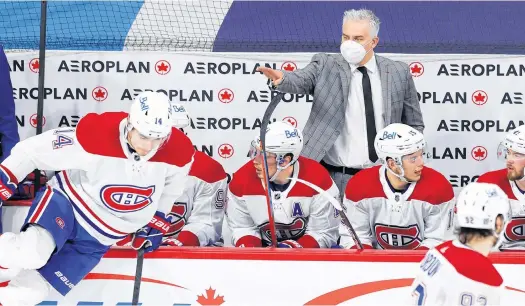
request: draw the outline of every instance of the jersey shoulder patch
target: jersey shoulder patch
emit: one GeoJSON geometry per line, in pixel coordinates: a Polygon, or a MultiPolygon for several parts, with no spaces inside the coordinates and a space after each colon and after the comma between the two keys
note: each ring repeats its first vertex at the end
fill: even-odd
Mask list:
{"type": "Polygon", "coordinates": [[[250,160],[235,172],[229,185],[229,191],[233,193],[236,197],[241,197],[245,195],[265,195],[265,191],[262,185],[261,181],[257,175],[252,160],[250,160]]]}
{"type": "Polygon", "coordinates": [[[454,199],[454,194],[453,187],[443,174],[429,167],[424,167],[421,174],[421,179],[417,183],[413,191],[408,200],[419,200],[434,205],[439,205],[454,199]]]}
{"type": "Polygon", "coordinates": [[[354,176],[349,180],[345,188],[345,198],[353,202],[358,202],[365,199],[372,198],[386,198],[382,185],[380,181],[379,170],[381,166],[375,166],[370,168],[364,169],[360,171],[354,176]]]}
{"type": "Polygon", "coordinates": [[[191,162],[195,152],[195,150],[191,141],[186,135],[176,128],[172,128],[172,131],[169,139],[158,151],[150,160],[154,162],[161,162],[180,167],[184,166],[191,162]]]}
{"type": "Polygon", "coordinates": [[[503,280],[500,274],[489,259],[480,253],[469,248],[460,247],[454,244],[460,242],[447,241],[436,247],[436,251],[440,253],[455,269],[460,274],[474,281],[488,285],[497,287],[503,285],[503,280]]]}
{"type": "Polygon", "coordinates": [[[507,177],[507,171],[505,168],[499,170],[487,172],[483,174],[478,178],[477,182],[489,183],[497,185],[505,192],[509,199],[513,200],[517,200],[517,199],[512,190],[511,184],[507,177]]]}
{"type": "Polygon", "coordinates": [[[79,143],[84,150],[91,154],[114,157],[121,158],[126,158],[121,146],[120,139],[120,123],[127,117],[127,113],[121,112],[107,112],[101,114],[89,113],[80,120],[76,128],[76,137],[79,143]]]}
{"type": "Polygon", "coordinates": [[[214,159],[204,153],[199,151],[195,151],[194,160],[189,173],[190,176],[193,176],[205,182],[210,183],[215,183],[224,179],[227,177],[226,173],[222,165],[214,159]]]}

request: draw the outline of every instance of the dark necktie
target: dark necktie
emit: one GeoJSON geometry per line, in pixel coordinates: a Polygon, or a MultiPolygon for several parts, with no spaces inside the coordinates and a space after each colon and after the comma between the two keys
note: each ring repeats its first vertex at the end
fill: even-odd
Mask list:
{"type": "Polygon", "coordinates": [[[362,66],[357,68],[363,75],[362,80],[363,93],[364,97],[365,110],[366,124],[367,130],[368,148],[369,158],[371,162],[376,162],[378,158],[374,146],[374,140],[377,132],[376,131],[374,112],[373,105],[372,96],[372,92],[370,80],[366,67],[362,66]]]}

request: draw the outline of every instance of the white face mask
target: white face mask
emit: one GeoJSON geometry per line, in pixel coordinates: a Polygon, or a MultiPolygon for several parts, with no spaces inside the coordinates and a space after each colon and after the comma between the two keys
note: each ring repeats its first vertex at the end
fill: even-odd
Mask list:
{"type": "MultiPolygon", "coordinates": [[[[340,49],[342,55],[345,60],[351,64],[356,65],[361,62],[366,55],[371,49],[367,52],[364,47],[364,46],[352,40],[347,40],[342,43],[340,49]]],[[[368,43],[364,45],[368,45],[371,41],[368,43]]]]}

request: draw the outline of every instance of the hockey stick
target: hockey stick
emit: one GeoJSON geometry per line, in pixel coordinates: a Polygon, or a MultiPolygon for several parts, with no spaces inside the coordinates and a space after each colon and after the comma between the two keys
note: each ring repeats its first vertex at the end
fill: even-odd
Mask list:
{"type": "MultiPolygon", "coordinates": [[[[275,222],[272,203],[271,198],[271,194],[269,177],[268,166],[266,156],[265,141],[266,131],[272,114],[284,95],[285,94],[279,92],[271,101],[264,113],[261,125],[260,132],[260,136],[261,154],[263,158],[263,167],[264,165],[263,178],[264,186],[266,190],[266,196],[270,230],[272,246],[275,247],[277,246],[277,242],[275,222]]],[[[271,80],[268,80],[268,84],[270,84],[271,80]]]]}
{"type": "Polygon", "coordinates": [[[340,203],[332,196],[326,191],[319,187],[307,181],[300,179],[292,177],[288,180],[300,182],[309,187],[320,193],[321,195],[325,196],[334,207],[338,211],[341,216],[343,225],[346,227],[355,243],[361,251],[363,248],[362,244],[360,241],[348,218],[345,213],[340,203]]]}
{"type": "Polygon", "coordinates": [[[144,257],[145,249],[146,248],[142,247],[138,250],[137,256],[137,260],[135,276],[133,292],[132,303],[133,306],[138,306],[139,304],[139,298],[141,282],[143,266],[144,257]]]}

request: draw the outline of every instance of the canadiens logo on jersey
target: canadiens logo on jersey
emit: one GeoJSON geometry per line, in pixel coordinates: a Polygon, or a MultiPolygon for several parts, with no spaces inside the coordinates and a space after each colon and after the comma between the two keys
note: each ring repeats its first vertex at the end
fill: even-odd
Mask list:
{"type": "Polygon", "coordinates": [[[420,231],[419,226],[415,224],[404,227],[398,226],[392,226],[381,224],[376,223],[375,226],[376,239],[379,246],[383,249],[406,249],[408,250],[415,249],[420,246],[421,240],[419,237],[420,231]]]}
{"type": "MultiPolygon", "coordinates": [[[[295,218],[292,222],[287,224],[275,222],[276,230],[276,236],[279,241],[290,239],[297,239],[301,237],[305,233],[307,225],[307,221],[306,218],[295,218]]],[[[271,236],[269,224],[267,221],[259,226],[263,239],[267,242],[271,241],[271,236]]]]}
{"type": "Polygon", "coordinates": [[[155,186],[143,187],[128,185],[107,185],[102,188],[100,193],[101,201],[111,210],[122,213],[133,212],[143,209],[152,203],[152,199],[151,198],[155,191],[155,186]]]}
{"type": "Polygon", "coordinates": [[[525,217],[515,217],[517,218],[512,218],[508,224],[505,231],[505,238],[510,241],[525,241],[525,217]]]}
{"type": "Polygon", "coordinates": [[[175,202],[172,207],[171,212],[166,216],[170,223],[170,227],[166,235],[169,236],[174,235],[179,233],[186,223],[186,214],[188,210],[187,207],[187,203],[183,202],[175,202]]]}

